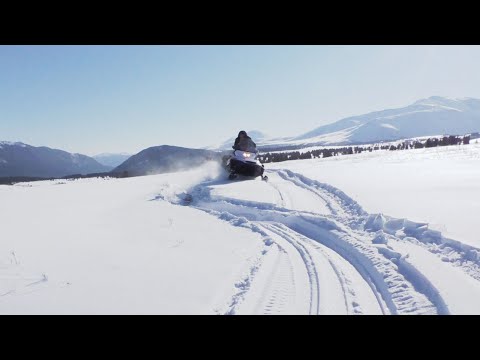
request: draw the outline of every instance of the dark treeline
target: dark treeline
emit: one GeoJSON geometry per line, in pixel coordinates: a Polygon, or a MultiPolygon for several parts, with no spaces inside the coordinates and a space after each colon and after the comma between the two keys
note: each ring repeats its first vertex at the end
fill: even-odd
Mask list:
{"type": "Polygon", "coordinates": [[[48,178],[34,177],[16,176],[12,176],[10,177],[0,177],[0,185],[12,185],[16,183],[23,182],[41,181],[48,180],[54,180],[54,178],[48,178]]]}
{"type": "Polygon", "coordinates": [[[124,178],[131,177],[127,170],[122,172],[116,172],[98,173],[94,173],[85,175],[79,174],[69,175],[62,178],[63,179],[71,179],[92,178],[96,177],[111,178],[124,178]]]}
{"type": "Polygon", "coordinates": [[[388,150],[392,151],[397,150],[403,150],[425,148],[441,146],[460,145],[462,144],[466,145],[470,143],[470,136],[455,136],[445,136],[442,138],[429,138],[425,141],[417,141],[408,140],[398,144],[399,145],[387,144],[383,145],[381,144],[365,146],[353,146],[337,148],[326,148],[308,151],[306,152],[295,151],[278,153],[266,153],[260,156],[260,160],[262,163],[279,162],[290,160],[294,160],[318,158],[326,158],[334,156],[343,155],[358,154],[366,151],[369,152],[380,150],[388,150]]]}

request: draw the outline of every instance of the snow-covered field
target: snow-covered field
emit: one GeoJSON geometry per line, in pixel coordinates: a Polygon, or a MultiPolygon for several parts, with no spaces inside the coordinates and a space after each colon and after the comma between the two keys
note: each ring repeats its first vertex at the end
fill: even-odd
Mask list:
{"type": "Polygon", "coordinates": [[[382,151],[324,159],[291,161],[267,165],[269,183],[258,180],[226,181],[217,167],[212,164],[190,172],[123,179],[94,179],[42,182],[0,187],[0,314],[60,314],[367,314],[480,314],[480,242],[474,221],[480,198],[480,145],[387,152],[382,151]]]}
{"type": "Polygon", "coordinates": [[[0,187],[0,314],[198,314],[215,312],[218,297],[224,300],[224,292],[228,293],[238,277],[237,272],[248,263],[248,257],[261,251],[263,244],[260,236],[245,229],[232,227],[225,222],[191,208],[173,205],[168,201],[160,200],[159,194],[168,198],[181,189],[205,179],[217,170],[212,168],[183,174],[173,174],[112,180],[90,179],[66,181],[39,182],[0,187]]]}
{"type": "Polygon", "coordinates": [[[268,168],[287,168],[319,181],[328,183],[341,189],[358,202],[370,213],[381,213],[398,218],[407,218],[414,221],[430,223],[430,227],[440,231],[446,236],[480,247],[480,238],[477,223],[477,219],[480,212],[480,144],[475,143],[469,145],[453,146],[397,151],[378,151],[321,159],[296,161],[268,164],[268,168]]]}

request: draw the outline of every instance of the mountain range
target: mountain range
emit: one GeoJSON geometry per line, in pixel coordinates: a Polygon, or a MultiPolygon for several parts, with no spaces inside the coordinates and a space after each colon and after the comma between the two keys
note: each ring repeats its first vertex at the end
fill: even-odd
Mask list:
{"type": "Polygon", "coordinates": [[[91,157],[79,154],[73,154],[65,151],[43,147],[36,147],[19,142],[0,142],[0,177],[61,177],[74,174],[84,174],[106,172],[113,168],[101,164],[91,157]]]}
{"type": "MultiPolygon", "coordinates": [[[[420,100],[406,107],[377,111],[362,115],[345,118],[331,124],[323,125],[308,132],[297,136],[272,139],[262,136],[258,138],[251,136],[261,150],[267,150],[285,148],[298,148],[317,145],[343,145],[369,143],[388,141],[434,135],[462,135],[480,131],[480,99],[469,98],[455,99],[433,96],[429,98],[420,100]]],[[[233,142],[230,138],[226,143],[233,142]]]]}
{"type": "MultiPolygon", "coordinates": [[[[372,112],[367,114],[345,118],[333,123],[321,126],[301,135],[281,138],[270,138],[262,132],[253,130],[248,132],[261,151],[267,151],[315,146],[348,145],[396,140],[435,135],[462,135],[480,131],[480,99],[469,98],[455,99],[433,96],[404,107],[372,112]]],[[[218,150],[230,150],[237,134],[217,145],[199,149],[193,149],[166,145],[150,147],[132,156],[128,154],[101,154],[92,158],[84,155],[71,153],[46,147],[35,147],[19,142],[0,142],[0,177],[24,176],[35,177],[61,177],[74,174],[86,174],[108,172],[127,172],[132,175],[142,175],[176,171],[196,166],[212,159],[219,159],[222,154],[218,150]]]]}

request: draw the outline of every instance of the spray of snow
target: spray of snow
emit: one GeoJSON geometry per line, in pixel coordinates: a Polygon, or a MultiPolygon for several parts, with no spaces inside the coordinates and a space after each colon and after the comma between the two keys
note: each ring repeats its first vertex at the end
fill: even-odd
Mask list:
{"type": "Polygon", "coordinates": [[[163,173],[172,173],[192,170],[204,177],[211,179],[215,178],[219,176],[221,170],[221,166],[219,161],[211,160],[199,163],[198,165],[194,167],[186,161],[176,160],[175,165],[171,170],[166,172],[164,168],[160,167],[156,167],[149,170],[146,175],[157,175],[163,173]]]}

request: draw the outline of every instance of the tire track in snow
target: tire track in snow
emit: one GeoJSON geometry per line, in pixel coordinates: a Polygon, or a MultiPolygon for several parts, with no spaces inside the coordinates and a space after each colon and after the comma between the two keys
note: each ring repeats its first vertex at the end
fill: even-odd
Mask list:
{"type": "Polygon", "coordinates": [[[310,298],[309,305],[309,315],[319,314],[320,290],[317,268],[312,256],[306,247],[294,237],[283,230],[281,224],[269,224],[265,223],[260,226],[276,234],[285,240],[297,250],[303,261],[308,277],[310,298]]]}
{"type": "MultiPolygon", "coordinates": [[[[303,266],[307,271],[310,287],[310,307],[308,313],[317,313],[322,305],[315,294],[320,292],[319,272],[323,272],[324,268],[315,267],[314,257],[322,256],[328,259],[329,265],[336,273],[341,286],[348,313],[362,313],[362,308],[356,298],[358,282],[350,280],[341,269],[347,269],[346,265],[341,265],[339,259],[344,259],[350,266],[350,276],[360,276],[369,287],[383,313],[402,314],[423,314],[448,313],[433,285],[429,284],[428,279],[422,279],[422,289],[415,289],[415,281],[421,275],[410,263],[407,267],[402,259],[391,255],[390,250],[383,244],[372,243],[373,236],[371,231],[365,230],[364,226],[369,215],[353,200],[339,190],[327,184],[323,184],[287,170],[271,172],[284,180],[312,193],[314,202],[316,197],[328,206],[332,215],[321,215],[310,211],[292,210],[272,204],[247,201],[228,196],[220,196],[213,192],[218,181],[202,183],[193,188],[194,200],[188,205],[230,222],[234,226],[243,226],[257,232],[271,231],[294,246],[302,256],[303,266]],[[335,254],[329,257],[310,244],[317,243],[335,254]]],[[[251,277],[233,303],[232,309],[238,309],[242,302],[248,297],[255,279],[251,277]]],[[[270,309],[283,306],[273,301],[270,309]]],[[[283,187],[277,183],[277,190],[281,193],[283,187]]],[[[360,292],[366,293],[363,287],[360,292]]],[[[260,262],[265,262],[263,257],[260,262]]]]}
{"type": "MultiPolygon", "coordinates": [[[[402,256],[391,256],[393,251],[377,246],[377,252],[384,256],[388,261],[379,261],[372,256],[375,252],[370,251],[362,244],[363,251],[360,253],[369,254],[368,258],[380,271],[389,287],[383,290],[384,297],[390,305],[391,313],[439,313],[444,314],[448,313],[447,307],[435,288],[413,265],[406,262],[402,256]],[[412,290],[421,292],[415,296],[412,290]]],[[[364,237],[371,238],[371,234],[365,232],[364,228],[369,216],[358,203],[339,190],[330,185],[321,183],[307,178],[303,175],[294,173],[288,170],[279,170],[279,175],[286,180],[294,182],[303,188],[308,189],[326,201],[333,200],[340,209],[333,218],[346,227],[350,228],[350,236],[355,237],[364,237]]],[[[381,282],[377,280],[373,287],[383,287],[381,282]]],[[[362,266],[358,263],[357,268],[361,270],[362,266]]],[[[374,273],[372,279],[378,278],[374,273]]],[[[345,257],[355,261],[353,257],[345,257]]]]}
{"type": "Polygon", "coordinates": [[[440,232],[429,228],[428,224],[412,222],[406,219],[398,219],[380,214],[370,214],[365,223],[365,229],[375,233],[375,237],[379,242],[386,243],[390,240],[409,242],[426,250],[436,255],[442,262],[447,263],[454,267],[459,268],[465,273],[476,280],[480,281],[480,249],[443,236],[440,232]]]}
{"type": "MultiPolygon", "coordinates": [[[[255,304],[251,313],[256,314],[264,314],[269,315],[287,313],[294,306],[295,298],[295,284],[292,264],[288,252],[277,243],[277,251],[274,265],[270,267],[268,275],[265,280],[264,285],[258,297],[253,299],[255,304]]],[[[245,313],[250,313],[247,309],[245,313]]]]}
{"type": "MultiPolygon", "coordinates": [[[[406,241],[423,248],[439,257],[442,261],[460,269],[468,275],[480,282],[480,249],[443,236],[439,231],[430,229],[428,223],[418,223],[410,221],[406,219],[398,219],[380,214],[367,214],[355,201],[339,190],[327,184],[323,184],[307,178],[300,174],[296,174],[288,170],[281,170],[277,173],[283,178],[294,182],[305,189],[309,189],[327,202],[330,194],[332,194],[338,198],[338,203],[343,204],[344,212],[349,213],[357,219],[356,221],[346,221],[356,229],[360,228],[363,231],[376,232],[375,237],[381,237],[385,240],[386,237],[398,241],[406,241]],[[330,191],[320,193],[317,191],[323,188],[330,191]],[[353,215],[351,211],[352,205],[354,209],[353,215]]],[[[434,293],[433,297],[438,297],[434,293]]]]}
{"type": "Polygon", "coordinates": [[[282,245],[273,241],[263,227],[230,214],[225,213],[220,216],[223,220],[229,221],[234,226],[239,226],[248,228],[252,231],[262,235],[265,246],[261,252],[254,260],[250,259],[251,264],[246,274],[240,280],[235,283],[235,292],[227,302],[228,304],[224,310],[217,309],[214,313],[227,315],[246,314],[270,314],[295,313],[296,284],[294,278],[292,261],[291,260],[291,253],[285,249],[282,245]],[[259,290],[257,285],[259,282],[262,286],[259,290]]]}
{"type": "Polygon", "coordinates": [[[305,190],[309,191],[314,195],[326,203],[331,212],[332,217],[343,220],[342,223],[348,223],[350,226],[357,225],[361,220],[367,214],[359,204],[340,190],[328,184],[321,183],[310,179],[300,174],[297,174],[289,170],[279,170],[277,173],[281,178],[305,190]]]}
{"type": "Polygon", "coordinates": [[[287,207],[287,204],[285,199],[282,193],[278,188],[278,186],[277,186],[270,181],[269,184],[276,190],[279,195],[281,202],[281,206],[283,207],[287,207]]]}
{"type": "MultiPolygon", "coordinates": [[[[310,252],[325,259],[335,274],[341,289],[345,306],[346,314],[360,314],[364,313],[360,304],[365,301],[366,296],[362,296],[362,302],[358,298],[355,284],[365,280],[359,276],[355,280],[355,282],[350,279],[351,274],[348,275],[349,270],[352,270],[347,268],[351,267],[355,271],[350,263],[336,253],[321,245],[317,242],[311,240],[283,225],[277,224],[278,227],[282,228],[284,233],[294,237],[297,241],[302,243],[304,247],[310,248],[310,252]]],[[[374,303],[376,299],[378,309],[372,309],[376,306],[370,306],[369,309],[372,313],[389,313],[384,308],[382,301],[378,301],[379,296],[373,288],[372,291],[373,296],[370,296],[367,301],[370,303],[374,303]]],[[[318,272],[322,273],[322,267],[317,265],[318,272]]],[[[320,266],[321,262],[317,261],[320,266]]],[[[331,289],[326,290],[330,291],[331,289]]]]}

